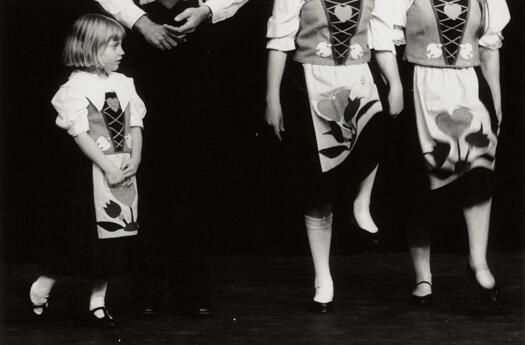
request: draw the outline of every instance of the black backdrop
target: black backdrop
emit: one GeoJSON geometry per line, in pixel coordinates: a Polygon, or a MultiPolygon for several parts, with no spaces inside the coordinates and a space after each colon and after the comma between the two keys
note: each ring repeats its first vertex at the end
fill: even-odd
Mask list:
{"type": "MultiPolygon", "coordinates": [[[[217,130],[224,134],[220,146],[213,148],[218,151],[216,176],[221,181],[214,194],[209,236],[210,254],[300,255],[307,253],[307,244],[303,229],[301,211],[287,187],[290,183],[283,167],[294,157],[285,157],[277,144],[266,137],[263,122],[266,53],[264,49],[266,21],[271,11],[272,0],[252,0],[233,19],[216,25],[208,51],[210,62],[218,68],[205,80],[216,85],[217,95],[202,101],[217,102],[218,108],[216,115],[224,119],[217,130]]],[[[60,62],[60,55],[66,32],[74,20],[83,13],[100,11],[91,0],[3,0],[0,25],[1,99],[1,224],[5,259],[9,262],[33,262],[39,245],[36,234],[51,223],[49,219],[61,215],[55,205],[61,196],[61,182],[68,173],[68,156],[75,144],[54,123],[55,114],[50,104],[51,97],[67,76],[60,62]]],[[[502,52],[502,84],[504,99],[504,119],[499,147],[491,246],[496,249],[523,249],[524,202],[523,195],[524,138],[523,133],[524,88],[523,51],[524,47],[523,4],[521,0],[508,0],[514,19],[505,32],[505,46],[502,52]]],[[[396,196],[389,193],[390,181],[388,171],[380,171],[374,194],[374,212],[385,237],[385,250],[399,250],[405,247],[404,236],[395,216],[404,210],[396,206],[396,196]]],[[[443,220],[435,242],[437,250],[464,251],[466,238],[459,215],[455,214],[443,220]]],[[[333,247],[337,253],[348,253],[362,250],[344,221],[337,221],[333,247]]],[[[133,76],[124,62],[122,72],[133,76]]],[[[144,186],[157,181],[143,181],[144,186]]],[[[136,80],[139,90],[141,80],[136,80]]],[[[63,219],[73,224],[75,220],[63,219]]]]}

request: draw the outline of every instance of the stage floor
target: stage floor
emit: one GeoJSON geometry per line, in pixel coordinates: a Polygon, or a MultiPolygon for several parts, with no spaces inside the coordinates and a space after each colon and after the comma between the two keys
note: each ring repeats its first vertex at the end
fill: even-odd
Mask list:
{"type": "Polygon", "coordinates": [[[210,319],[190,319],[176,312],[165,312],[148,319],[135,318],[128,309],[129,290],[125,277],[117,279],[111,287],[111,299],[116,302],[113,310],[119,317],[120,328],[106,331],[91,329],[83,324],[81,313],[87,306],[87,283],[65,279],[58,285],[51,301],[54,309],[47,324],[34,324],[28,321],[26,310],[19,293],[37,274],[33,266],[15,265],[7,266],[3,308],[4,326],[1,344],[10,345],[50,344],[54,345],[97,344],[214,344],[271,345],[304,344],[318,345],[399,344],[435,345],[470,344],[525,344],[524,319],[525,254],[515,252],[491,253],[490,261],[502,292],[502,302],[496,306],[481,305],[478,292],[465,276],[465,255],[437,254],[433,255],[434,305],[430,307],[416,307],[409,304],[408,295],[414,283],[407,253],[363,254],[333,257],[332,261],[335,290],[335,312],[326,316],[307,312],[305,306],[313,294],[311,265],[309,257],[292,258],[274,257],[211,257],[215,316],[210,319]],[[74,299],[75,293],[83,296],[81,302],[74,299]]]}

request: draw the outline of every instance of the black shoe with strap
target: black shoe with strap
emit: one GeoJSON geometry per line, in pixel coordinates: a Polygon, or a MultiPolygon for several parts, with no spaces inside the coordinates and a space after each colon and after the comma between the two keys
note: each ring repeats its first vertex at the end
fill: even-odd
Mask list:
{"type": "Polygon", "coordinates": [[[369,245],[373,247],[379,247],[380,243],[379,230],[375,232],[371,232],[361,227],[358,223],[355,217],[356,216],[352,214],[350,218],[350,222],[355,230],[355,232],[361,240],[362,240],[369,245]]]}
{"type": "Polygon", "coordinates": [[[482,286],[479,282],[476,277],[476,273],[469,263],[467,263],[466,272],[467,272],[467,276],[479,290],[482,300],[494,304],[499,302],[501,298],[500,291],[496,284],[491,288],[486,288],[482,286]]]}
{"type": "Polygon", "coordinates": [[[40,305],[35,304],[30,301],[29,303],[31,308],[31,315],[33,319],[37,321],[41,321],[46,318],[48,310],[48,303],[38,304],[40,305]],[[39,314],[37,311],[38,309],[42,309],[42,310],[39,314]]]}
{"type": "Polygon", "coordinates": [[[139,317],[147,318],[156,316],[156,310],[153,306],[148,304],[143,304],[145,305],[140,305],[135,308],[135,315],[139,317]]]}
{"type": "MultiPolygon", "coordinates": [[[[418,305],[424,306],[433,304],[433,298],[432,293],[422,296],[418,296],[413,293],[411,295],[411,300],[413,304],[418,305]]],[[[415,285],[414,290],[420,285],[422,284],[426,284],[430,286],[432,289],[432,284],[428,281],[420,281],[415,285]]]]}
{"type": "Polygon", "coordinates": [[[101,306],[103,307],[98,307],[92,310],[90,310],[91,315],[90,316],[91,323],[98,328],[105,329],[113,329],[117,327],[117,324],[115,320],[110,314],[108,310],[105,306],[101,306]],[[104,316],[100,318],[96,316],[95,312],[99,310],[103,310],[104,316]]]}
{"type": "Polygon", "coordinates": [[[334,306],[333,302],[328,302],[324,303],[322,302],[312,301],[309,306],[309,310],[316,313],[325,314],[333,312],[334,306]]]}
{"type": "Polygon", "coordinates": [[[199,304],[191,304],[186,307],[184,311],[184,314],[189,317],[198,319],[209,318],[213,317],[213,309],[210,303],[201,303],[199,304]]]}

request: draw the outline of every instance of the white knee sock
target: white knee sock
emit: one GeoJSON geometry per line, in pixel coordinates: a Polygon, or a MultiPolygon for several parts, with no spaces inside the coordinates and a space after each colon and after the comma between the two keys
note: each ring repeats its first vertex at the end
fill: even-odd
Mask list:
{"type": "MultiPolygon", "coordinates": [[[[56,279],[46,276],[40,276],[31,286],[29,294],[30,299],[33,305],[44,305],[48,302],[49,296],[53,287],[56,282],[56,279]]],[[[43,313],[43,308],[33,308],[34,312],[39,315],[43,313]]]]}
{"type": "MultiPolygon", "coordinates": [[[[91,292],[89,309],[90,311],[100,307],[105,307],[105,300],[108,281],[103,281],[105,282],[98,283],[93,287],[91,292]]],[[[104,313],[101,309],[94,312],[96,317],[100,318],[104,317],[104,313]]]]}
{"type": "Polygon", "coordinates": [[[332,227],[332,215],[321,218],[316,218],[305,215],[305,224],[313,261],[315,276],[315,292],[314,301],[324,303],[332,302],[333,297],[333,283],[330,271],[329,261],[332,227]]]}

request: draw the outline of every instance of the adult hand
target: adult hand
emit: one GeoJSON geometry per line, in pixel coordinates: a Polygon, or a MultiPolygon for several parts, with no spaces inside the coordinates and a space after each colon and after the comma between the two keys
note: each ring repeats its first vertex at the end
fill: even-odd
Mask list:
{"type": "Polygon", "coordinates": [[[183,25],[177,27],[165,24],[164,26],[168,32],[172,35],[185,35],[194,32],[201,23],[205,21],[207,17],[212,13],[209,7],[205,5],[201,5],[200,7],[186,9],[174,18],[175,21],[181,22],[186,21],[183,25]]]}
{"type": "Polygon", "coordinates": [[[403,93],[403,89],[401,85],[392,85],[389,92],[388,97],[388,101],[390,110],[390,114],[392,117],[396,117],[400,114],[404,107],[403,93]]]}
{"type": "Polygon", "coordinates": [[[267,124],[273,128],[274,133],[279,140],[282,141],[281,133],[284,132],[283,116],[282,112],[282,108],[279,102],[275,101],[270,101],[272,102],[267,102],[267,106],[265,112],[265,120],[267,124]]]}
{"type": "Polygon", "coordinates": [[[168,33],[163,25],[156,24],[152,21],[146,16],[142,16],[135,24],[134,26],[143,36],[146,41],[151,45],[158,49],[163,51],[170,50],[178,45],[185,35],[174,34],[168,33]]]}

